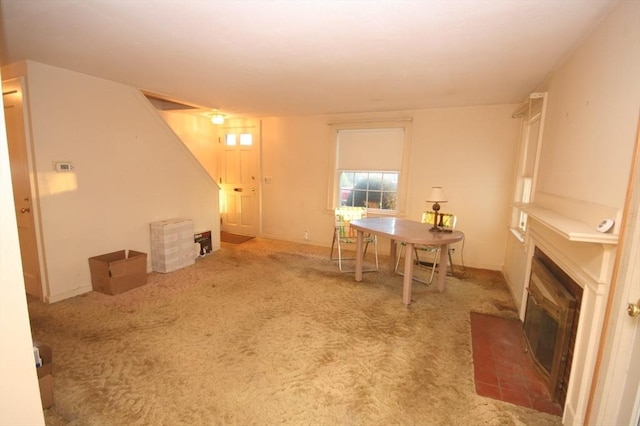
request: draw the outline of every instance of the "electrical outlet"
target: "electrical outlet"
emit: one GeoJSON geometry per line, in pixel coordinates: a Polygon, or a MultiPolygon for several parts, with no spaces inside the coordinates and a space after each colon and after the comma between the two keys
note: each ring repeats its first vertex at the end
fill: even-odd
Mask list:
{"type": "Polygon", "coordinates": [[[310,232],[306,231],[304,233],[304,240],[307,241],[309,240],[309,233],[310,232]]]}

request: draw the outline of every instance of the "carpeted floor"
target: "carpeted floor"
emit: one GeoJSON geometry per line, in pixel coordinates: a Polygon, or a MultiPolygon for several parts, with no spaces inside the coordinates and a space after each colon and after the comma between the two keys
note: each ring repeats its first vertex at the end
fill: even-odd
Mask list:
{"type": "Polygon", "coordinates": [[[34,338],[54,346],[54,407],[45,411],[47,425],[265,425],[276,424],[299,425],[561,425],[559,417],[477,395],[475,389],[470,327],[470,311],[512,318],[517,316],[508,290],[499,272],[466,269],[465,277],[447,277],[447,291],[439,294],[433,286],[414,285],[413,302],[408,308],[401,303],[402,277],[388,272],[366,273],[362,282],[356,283],[351,274],[340,274],[328,257],[329,249],[257,238],[238,245],[225,243],[219,251],[197,260],[195,265],[168,274],[150,273],[147,285],[114,297],[94,292],[49,305],[38,302],[29,303],[34,338]]]}

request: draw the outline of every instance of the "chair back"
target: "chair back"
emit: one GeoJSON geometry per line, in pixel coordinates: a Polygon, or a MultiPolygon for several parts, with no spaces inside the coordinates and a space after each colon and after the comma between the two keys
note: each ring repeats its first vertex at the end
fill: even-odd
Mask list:
{"type": "Polygon", "coordinates": [[[350,222],[353,220],[365,218],[367,214],[365,207],[358,207],[342,206],[335,209],[335,217],[334,215],[336,229],[340,238],[356,238],[356,231],[350,227],[350,222]]]}
{"type": "MultiPolygon", "coordinates": [[[[438,226],[441,222],[443,230],[452,231],[455,229],[457,218],[455,215],[448,213],[438,213],[438,226]]],[[[435,213],[434,211],[423,211],[421,222],[427,224],[434,225],[435,213]]]]}

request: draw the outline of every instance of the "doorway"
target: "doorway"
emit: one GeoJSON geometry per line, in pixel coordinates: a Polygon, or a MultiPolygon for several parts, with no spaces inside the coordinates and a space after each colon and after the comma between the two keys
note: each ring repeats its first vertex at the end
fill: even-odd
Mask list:
{"type": "Polygon", "coordinates": [[[30,154],[26,109],[25,83],[23,77],[2,81],[4,110],[15,207],[24,280],[26,293],[42,301],[43,296],[36,228],[37,198],[33,195],[30,169],[30,162],[32,158],[30,154]]]}
{"type": "Polygon", "coordinates": [[[220,174],[221,196],[221,230],[228,233],[254,237],[259,233],[260,213],[260,172],[259,168],[260,148],[260,132],[257,126],[247,127],[228,127],[222,129],[220,140],[222,147],[220,174]]]}

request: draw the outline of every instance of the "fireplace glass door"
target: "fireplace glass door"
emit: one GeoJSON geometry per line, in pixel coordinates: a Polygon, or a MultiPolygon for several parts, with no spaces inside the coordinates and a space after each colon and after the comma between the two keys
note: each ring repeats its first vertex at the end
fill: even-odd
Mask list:
{"type": "Polygon", "coordinates": [[[532,271],[528,289],[528,298],[524,324],[524,332],[529,349],[540,376],[548,385],[552,397],[556,398],[558,389],[562,386],[563,370],[566,364],[569,340],[576,300],[539,260],[534,257],[532,265],[532,271]]]}

